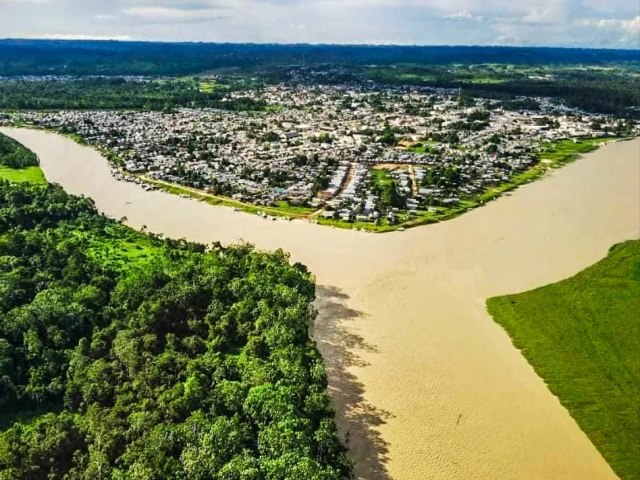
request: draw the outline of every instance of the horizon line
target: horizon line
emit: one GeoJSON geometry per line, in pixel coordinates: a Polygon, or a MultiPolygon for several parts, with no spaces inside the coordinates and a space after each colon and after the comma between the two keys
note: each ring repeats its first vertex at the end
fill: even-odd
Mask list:
{"type": "Polygon", "coordinates": [[[306,42],[252,42],[230,41],[182,40],[156,40],[127,38],[123,36],[116,37],[98,36],[93,37],[80,35],[63,38],[52,34],[52,36],[28,37],[8,37],[0,38],[0,42],[16,41],[35,42],[56,42],[60,43],[83,42],[123,43],[137,43],[183,45],[239,45],[262,46],[302,46],[321,47],[325,46],[340,47],[392,47],[427,48],[494,48],[517,49],[550,49],[583,50],[635,51],[640,52],[640,46],[620,47],[608,47],[568,45],[514,44],[415,44],[392,43],[348,43],[330,42],[326,43],[306,42]]]}

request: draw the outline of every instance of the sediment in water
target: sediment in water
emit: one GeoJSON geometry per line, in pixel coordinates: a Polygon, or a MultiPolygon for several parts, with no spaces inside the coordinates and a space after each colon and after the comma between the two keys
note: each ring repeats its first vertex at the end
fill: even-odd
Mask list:
{"type": "Polygon", "coordinates": [[[566,278],[603,257],[611,244],[640,236],[640,139],[609,145],[560,170],[507,196],[451,221],[401,232],[378,235],[328,228],[301,221],[272,221],[160,192],[148,192],[134,184],[115,181],[104,157],[63,137],[41,131],[1,128],[38,154],[47,180],[61,184],[68,192],[90,196],[102,212],[114,218],[125,217],[133,227],[145,226],[152,232],[205,243],[249,241],[261,249],[283,248],[317,275],[319,314],[312,331],[327,363],[330,387],[340,427],[357,462],[356,475],[364,479],[541,479],[595,479],[616,478],[606,462],[500,328],[485,312],[486,297],[521,291],[566,278]]]}

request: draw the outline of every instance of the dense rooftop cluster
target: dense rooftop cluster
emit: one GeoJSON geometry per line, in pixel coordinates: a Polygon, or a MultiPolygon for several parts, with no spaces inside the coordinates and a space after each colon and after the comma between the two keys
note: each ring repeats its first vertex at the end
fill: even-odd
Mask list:
{"type": "Polygon", "coordinates": [[[254,90],[228,93],[229,102],[237,95],[267,102],[270,106],[266,112],[234,112],[206,109],[181,109],[173,112],[73,111],[22,114],[20,120],[78,135],[91,144],[106,148],[119,158],[124,172],[193,187],[258,205],[273,205],[279,202],[323,208],[322,216],[350,220],[373,221],[385,217],[393,223],[396,212],[413,212],[454,205],[462,200],[503,182],[537,162],[536,152],[542,143],[559,139],[601,135],[615,127],[616,120],[564,108],[543,99],[536,99],[540,107],[537,112],[504,110],[498,101],[465,97],[456,91],[406,87],[352,86],[311,86],[283,84],[254,90]]]}

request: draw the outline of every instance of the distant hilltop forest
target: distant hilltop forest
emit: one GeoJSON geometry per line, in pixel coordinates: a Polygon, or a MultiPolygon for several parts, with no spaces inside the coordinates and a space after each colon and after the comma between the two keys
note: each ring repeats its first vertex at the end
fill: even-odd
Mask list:
{"type": "Polygon", "coordinates": [[[358,65],[411,63],[416,64],[460,64],[503,63],[523,65],[558,64],[607,64],[625,62],[640,62],[640,50],[619,50],[482,46],[377,46],[355,45],[309,45],[177,43],[98,41],[16,40],[0,40],[0,75],[8,76],[21,75],[174,75],[193,74],[220,68],[253,68],[273,65],[314,64],[358,65]]]}
{"type": "Polygon", "coordinates": [[[620,50],[479,46],[404,46],[171,43],[98,41],[0,40],[0,110],[120,108],[154,110],[181,107],[202,107],[229,110],[263,110],[267,107],[262,100],[257,103],[247,100],[246,91],[260,91],[265,85],[288,84],[325,85],[346,85],[371,89],[391,87],[433,88],[459,90],[467,96],[531,104],[531,98],[542,97],[551,98],[583,111],[625,118],[640,118],[640,50],[620,50]],[[215,85],[198,83],[213,78],[217,81],[215,85]]]}

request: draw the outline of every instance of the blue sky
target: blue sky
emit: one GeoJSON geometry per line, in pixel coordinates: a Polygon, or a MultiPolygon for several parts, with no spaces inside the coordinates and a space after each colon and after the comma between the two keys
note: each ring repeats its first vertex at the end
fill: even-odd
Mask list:
{"type": "Polygon", "coordinates": [[[542,45],[620,48],[640,48],[640,0],[186,0],[0,0],[0,37],[45,38],[104,38],[179,41],[311,43],[542,45]]]}

